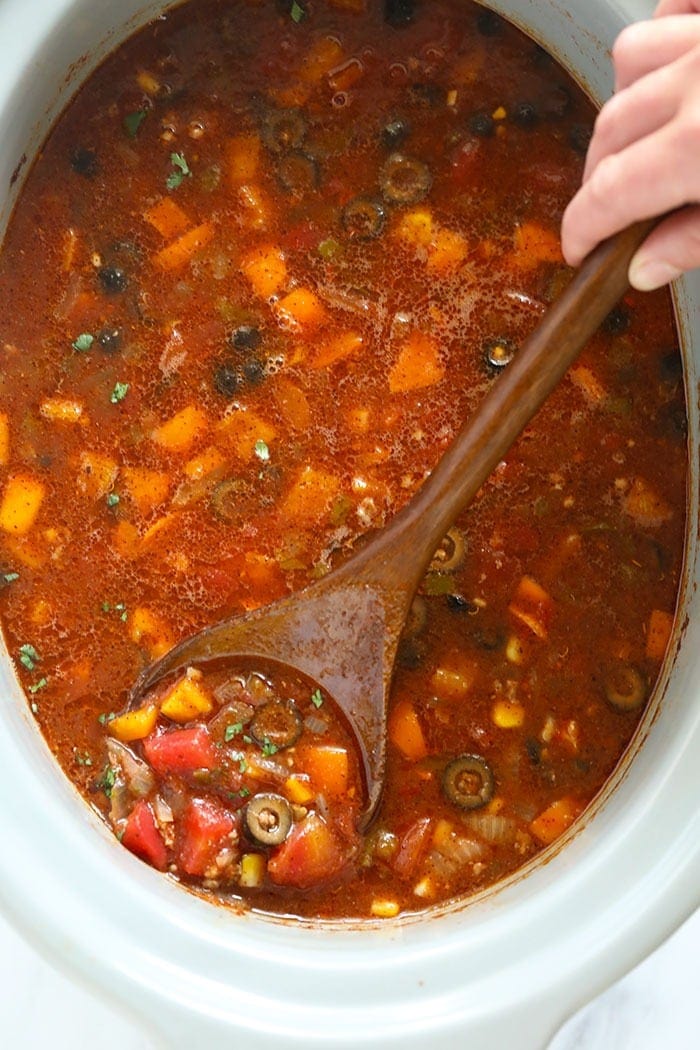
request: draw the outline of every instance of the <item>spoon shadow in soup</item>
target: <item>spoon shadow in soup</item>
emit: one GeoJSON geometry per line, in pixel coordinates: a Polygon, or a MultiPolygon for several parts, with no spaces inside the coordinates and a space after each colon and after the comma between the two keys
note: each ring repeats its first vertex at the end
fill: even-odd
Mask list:
{"type": "Polygon", "coordinates": [[[166,676],[193,665],[224,661],[252,666],[258,661],[302,674],[323,689],[343,712],[358,742],[366,785],[361,822],[365,828],[373,817],[382,794],[385,772],[387,707],[397,649],[417,589],[440,541],[574,362],[582,348],[628,288],[628,269],[632,256],[657,220],[647,220],[624,230],[594,250],[468,420],[416,496],[380,531],[344,564],[310,586],[268,606],[208,627],[183,641],[143,671],[130,692],[128,710],[142,705],[144,695],[166,676]]]}

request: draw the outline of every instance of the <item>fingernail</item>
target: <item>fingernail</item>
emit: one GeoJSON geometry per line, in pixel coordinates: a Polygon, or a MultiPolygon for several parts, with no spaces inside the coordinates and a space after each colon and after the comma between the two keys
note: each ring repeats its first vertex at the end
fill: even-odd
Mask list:
{"type": "Polygon", "coordinates": [[[631,286],[640,291],[651,291],[663,286],[681,276],[682,270],[663,260],[653,259],[647,259],[634,257],[629,268],[629,279],[631,286]]]}

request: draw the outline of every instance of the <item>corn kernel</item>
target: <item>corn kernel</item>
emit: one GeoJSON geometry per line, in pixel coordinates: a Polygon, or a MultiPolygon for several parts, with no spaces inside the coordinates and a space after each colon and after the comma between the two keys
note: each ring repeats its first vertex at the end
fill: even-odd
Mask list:
{"type": "Polygon", "coordinates": [[[432,840],[435,847],[439,847],[447,842],[451,836],[453,831],[453,825],[448,820],[440,819],[437,823],[433,832],[432,840]]]}
{"type": "Polygon", "coordinates": [[[504,107],[501,105],[496,108],[492,114],[492,118],[495,120],[502,120],[506,118],[507,113],[504,107]]]}
{"type": "Polygon", "coordinates": [[[518,728],[522,726],[525,718],[525,709],[519,702],[512,700],[507,700],[503,699],[495,702],[492,712],[492,719],[495,725],[504,729],[518,728]]]}
{"type": "Polygon", "coordinates": [[[433,883],[429,876],[425,876],[414,886],[413,891],[414,895],[423,898],[430,898],[434,896],[434,888],[433,883]]]}
{"type": "Polygon", "coordinates": [[[260,886],[264,879],[266,871],[266,859],[262,854],[254,853],[243,854],[241,859],[239,883],[242,887],[251,888],[256,888],[260,886]]]}
{"type": "Polygon", "coordinates": [[[370,911],[373,917],[384,918],[391,918],[397,916],[400,910],[398,902],[390,900],[375,899],[372,903],[370,911]]]}
{"type": "Polygon", "coordinates": [[[138,85],[147,95],[156,95],[160,90],[161,86],[160,82],[154,75],[147,71],[143,70],[137,74],[136,79],[138,85]]]}
{"type": "Polygon", "coordinates": [[[520,665],[524,662],[526,651],[526,646],[522,639],[515,635],[511,635],[507,642],[505,652],[507,660],[516,665],[520,665]]]}

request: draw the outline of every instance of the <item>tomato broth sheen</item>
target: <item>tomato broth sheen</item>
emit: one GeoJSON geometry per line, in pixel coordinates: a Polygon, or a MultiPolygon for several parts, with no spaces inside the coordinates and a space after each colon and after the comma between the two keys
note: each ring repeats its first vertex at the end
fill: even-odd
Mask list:
{"type": "Polygon", "coordinates": [[[126,711],[127,693],[143,668],[186,636],[220,619],[269,603],[326,574],[407,503],[571,275],[558,247],[560,216],[580,181],[595,110],[565,72],[543,50],[492,12],[459,0],[197,0],[169,11],[125,43],[88,79],[52,130],[26,181],[0,253],[0,613],[4,637],[37,723],[62,769],[127,849],[212,900],[306,919],[387,919],[472,895],[513,872],[563,835],[600,790],[629,742],[655,684],[672,629],[683,555],[687,453],[682,367],[669,292],[627,295],[443,542],[421,584],[400,647],[389,711],[387,786],[375,821],[359,830],[364,788],[354,740],[329,697],[309,681],[264,667],[195,666],[163,684],[136,710],[126,711]]]}

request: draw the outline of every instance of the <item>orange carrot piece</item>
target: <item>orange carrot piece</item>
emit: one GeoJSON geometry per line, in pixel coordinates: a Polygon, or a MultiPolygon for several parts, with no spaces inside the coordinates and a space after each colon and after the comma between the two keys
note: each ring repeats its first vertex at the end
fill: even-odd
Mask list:
{"type": "Polygon", "coordinates": [[[417,761],[427,756],[428,752],[426,741],[415,708],[409,700],[401,700],[396,703],[390,715],[388,725],[388,733],[390,741],[402,752],[405,757],[413,761],[417,761]]]}
{"type": "Polygon", "coordinates": [[[430,336],[421,332],[414,331],[403,345],[395,362],[389,373],[389,388],[391,393],[405,392],[435,384],[444,377],[445,370],[437,344],[430,336]]]}
{"type": "Polygon", "coordinates": [[[672,614],[663,610],[655,609],[650,613],[646,642],[646,656],[651,659],[661,660],[665,654],[671,634],[674,619],[672,614]]]}
{"type": "Polygon", "coordinates": [[[159,232],[165,240],[172,241],[187,229],[191,224],[189,218],[180,206],[169,196],[160,199],[144,212],[144,219],[159,232]]]}
{"type": "Polygon", "coordinates": [[[226,162],[229,182],[232,187],[236,188],[255,179],[258,172],[261,150],[261,143],[258,135],[251,133],[249,134],[241,134],[229,139],[226,145],[226,162]]]}
{"type": "Polygon", "coordinates": [[[163,270],[170,271],[178,269],[187,263],[203,248],[210,242],[214,234],[214,229],[211,223],[205,222],[188,231],[166,246],[153,257],[154,264],[163,270]]]}
{"type": "Polygon", "coordinates": [[[312,290],[307,288],[299,287],[290,292],[275,305],[275,309],[281,319],[293,326],[308,328],[314,328],[320,325],[326,318],[326,312],[321,302],[312,290]]]}
{"type": "Polygon", "coordinates": [[[529,827],[532,835],[543,845],[549,845],[568,829],[581,811],[582,807],[577,801],[569,796],[565,796],[552,803],[531,822],[529,827]]]}
{"type": "Polygon", "coordinates": [[[125,490],[142,514],[146,514],[153,510],[167,498],[170,486],[170,478],[168,474],[143,467],[123,467],[121,474],[125,490]]]}
{"type": "Polygon", "coordinates": [[[317,369],[326,367],[359,351],[364,346],[364,337],[360,334],[352,331],[343,333],[319,347],[310,364],[312,368],[317,369]]]}
{"type": "Polygon", "coordinates": [[[330,745],[319,745],[321,746],[301,749],[297,757],[298,767],[304,772],[308,774],[316,791],[325,795],[338,796],[343,794],[348,790],[349,774],[348,752],[342,747],[330,745]]]}
{"type": "Polygon", "coordinates": [[[560,240],[558,235],[555,231],[534,222],[526,222],[516,228],[514,235],[515,260],[517,265],[525,269],[533,268],[542,263],[563,263],[560,240]]]}
{"type": "Polygon", "coordinates": [[[268,299],[279,291],[286,281],[287,273],[285,258],[282,250],[274,246],[267,245],[256,248],[241,260],[241,269],[251,285],[253,290],[260,298],[268,299]]]}

